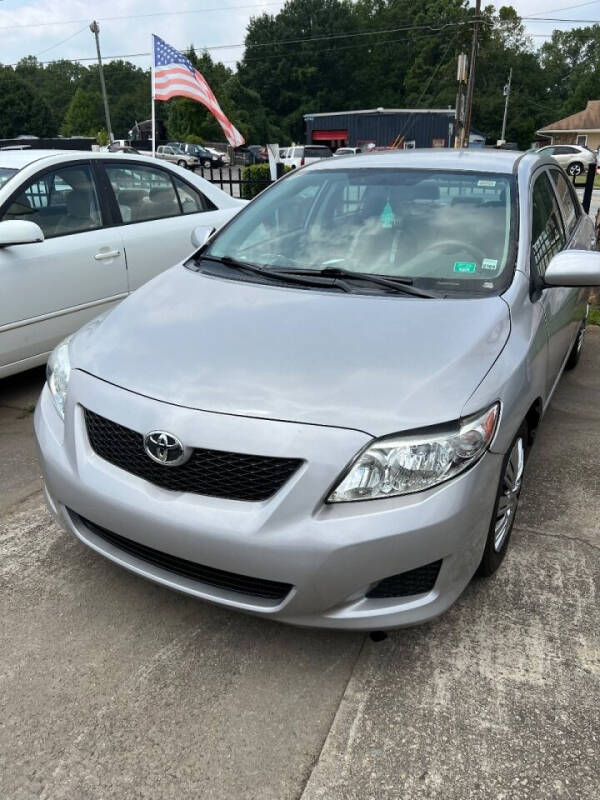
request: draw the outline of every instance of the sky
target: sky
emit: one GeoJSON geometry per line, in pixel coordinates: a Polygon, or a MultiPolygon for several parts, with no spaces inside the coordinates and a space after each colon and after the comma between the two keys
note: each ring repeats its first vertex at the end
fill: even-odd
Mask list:
{"type": "MultiPolygon", "coordinates": [[[[103,58],[107,60],[112,56],[128,56],[129,60],[144,68],[150,65],[150,55],[134,55],[149,53],[151,32],[157,34],[180,50],[193,43],[197,49],[208,48],[212,57],[233,67],[242,54],[246,27],[250,18],[264,12],[275,13],[283,6],[283,0],[60,0],[0,0],[0,63],[11,64],[28,55],[35,55],[42,61],[64,58],[95,58],[95,44],[88,25],[94,18],[98,20],[103,58]]],[[[512,0],[505,0],[494,5],[512,4],[521,16],[544,17],[579,20],[585,25],[591,20],[600,20],[600,0],[512,0]]],[[[537,21],[532,19],[524,21],[536,47],[544,42],[554,28],[569,29],[574,23],[537,21]]]]}

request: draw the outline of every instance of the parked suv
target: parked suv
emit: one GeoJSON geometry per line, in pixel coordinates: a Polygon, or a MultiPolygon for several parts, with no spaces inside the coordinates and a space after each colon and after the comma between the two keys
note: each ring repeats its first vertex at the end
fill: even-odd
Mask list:
{"type": "Polygon", "coordinates": [[[320,145],[297,145],[288,148],[287,153],[282,159],[283,163],[293,168],[303,166],[325,158],[330,158],[333,154],[329,147],[320,145]]]}
{"type": "Polygon", "coordinates": [[[198,158],[186,153],[177,147],[170,145],[164,145],[158,147],[156,151],[156,157],[176,164],[181,167],[192,169],[199,166],[200,162],[198,158]]]}
{"type": "Polygon", "coordinates": [[[537,152],[543,155],[550,155],[560,164],[571,177],[575,177],[586,171],[588,167],[596,165],[596,154],[585,146],[575,145],[553,145],[539,149],[537,152]]]}

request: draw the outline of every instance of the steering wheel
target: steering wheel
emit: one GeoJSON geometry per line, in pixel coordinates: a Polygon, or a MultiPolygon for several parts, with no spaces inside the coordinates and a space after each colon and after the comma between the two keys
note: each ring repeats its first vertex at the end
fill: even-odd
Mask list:
{"type": "Polygon", "coordinates": [[[470,255],[474,255],[480,263],[487,256],[475,245],[457,240],[441,240],[443,241],[438,241],[425,248],[425,252],[436,251],[461,253],[462,255],[466,250],[470,255]]]}

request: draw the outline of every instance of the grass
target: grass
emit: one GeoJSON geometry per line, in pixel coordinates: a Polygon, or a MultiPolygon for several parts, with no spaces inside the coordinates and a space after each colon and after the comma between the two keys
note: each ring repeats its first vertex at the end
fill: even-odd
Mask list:
{"type": "Polygon", "coordinates": [[[600,307],[590,307],[589,314],[587,320],[589,324],[596,325],[600,325],[600,307]]]}

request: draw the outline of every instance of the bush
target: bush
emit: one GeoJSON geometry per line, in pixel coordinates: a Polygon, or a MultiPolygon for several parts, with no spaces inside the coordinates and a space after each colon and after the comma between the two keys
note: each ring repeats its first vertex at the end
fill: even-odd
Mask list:
{"type": "MultiPolygon", "coordinates": [[[[271,183],[270,168],[269,163],[263,163],[244,167],[241,171],[241,179],[243,182],[241,186],[241,197],[245,199],[251,199],[257,195],[271,183]]],[[[286,165],[283,172],[289,172],[292,168],[286,165]]]]}
{"type": "Polygon", "coordinates": [[[188,143],[192,144],[203,145],[204,144],[204,140],[199,136],[193,134],[189,134],[185,136],[185,142],[188,143]]]}

